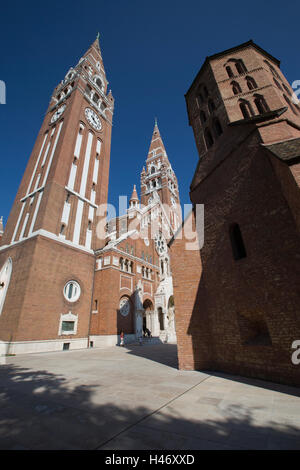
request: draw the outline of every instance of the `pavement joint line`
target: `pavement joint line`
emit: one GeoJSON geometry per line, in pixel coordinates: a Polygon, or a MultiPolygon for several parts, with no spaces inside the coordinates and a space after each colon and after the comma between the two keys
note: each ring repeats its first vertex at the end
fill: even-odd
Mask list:
{"type": "MultiPolygon", "coordinates": [[[[191,437],[195,439],[202,440],[203,440],[200,436],[192,436],[188,434],[179,433],[174,431],[170,431],[145,425],[143,425],[147,428],[157,432],[157,431],[166,432],[171,432],[171,433],[176,435],[177,436],[186,437],[190,438],[191,437]]],[[[219,441],[214,440],[205,438],[204,440],[211,443],[216,444],[223,446],[230,447],[229,444],[219,442],[219,441]]],[[[243,447],[238,447],[238,449],[243,449],[243,447]]]]}
{"type": "Polygon", "coordinates": [[[121,431],[105,441],[94,448],[94,450],[98,450],[109,442],[116,438],[122,434],[140,423],[149,417],[155,414],[176,400],[201,384],[213,376],[209,375],[208,376],[204,378],[199,382],[175,397],[170,400],[157,409],[146,415],[134,423],[130,425],[121,431]]]}

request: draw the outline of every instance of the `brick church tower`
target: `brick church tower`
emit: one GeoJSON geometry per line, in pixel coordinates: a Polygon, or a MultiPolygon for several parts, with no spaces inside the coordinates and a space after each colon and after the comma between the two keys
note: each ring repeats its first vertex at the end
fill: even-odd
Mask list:
{"type": "Polygon", "coordinates": [[[111,92],[107,93],[107,83],[98,37],[76,65],[69,69],[65,77],[55,89],[22,180],[1,241],[0,252],[0,346],[4,352],[14,353],[61,349],[63,344],[67,347],[86,347],[89,327],[95,259],[94,252],[100,242],[95,238],[96,212],[98,206],[107,202],[112,121],[114,102],[111,92]]]}
{"type": "Polygon", "coordinates": [[[158,196],[168,216],[172,229],[176,230],[181,221],[181,213],[179,197],[178,184],[176,176],[169,161],[161,135],[156,120],[146,162],[146,170],[144,167],[141,176],[141,205],[146,206],[152,202],[154,198],[158,196]]]}
{"type": "Polygon", "coordinates": [[[204,204],[204,244],[201,250],[188,251],[185,247],[185,239],[179,236],[171,241],[171,256],[173,273],[179,362],[180,368],[215,370],[255,377],[296,385],[300,384],[299,366],[292,363],[293,343],[300,338],[299,286],[300,232],[300,106],[293,98],[293,91],[281,70],[279,61],[253,42],[249,41],[231,49],[207,57],[185,96],[189,121],[192,127],[199,156],[199,160],[190,188],[190,197],[193,205],[204,204]]]}

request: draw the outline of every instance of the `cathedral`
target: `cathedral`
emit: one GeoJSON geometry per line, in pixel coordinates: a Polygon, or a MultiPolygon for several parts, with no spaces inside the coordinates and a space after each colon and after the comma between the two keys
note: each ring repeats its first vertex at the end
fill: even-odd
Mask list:
{"type": "Polygon", "coordinates": [[[106,219],[109,176],[110,154],[114,99],[108,86],[98,37],[75,66],[70,68],[65,77],[54,91],[4,231],[1,218],[0,233],[0,354],[17,354],[118,345],[121,330],[125,333],[126,342],[138,341],[146,334],[164,342],[176,342],[173,289],[168,242],[182,222],[177,179],[171,166],[156,120],[154,127],[149,150],[141,176],[141,193],[139,199],[135,185],[125,214],[110,220],[106,219]]]}
{"type": "Polygon", "coordinates": [[[199,160],[191,180],[190,193],[193,211],[182,221],[177,177],[172,168],[156,120],[140,181],[140,198],[133,180],[133,190],[124,214],[108,220],[107,208],[112,122],[114,110],[114,99],[107,82],[98,37],[75,67],[71,68],[54,91],[5,228],[0,220],[0,354],[16,354],[119,345],[120,333],[124,332],[127,342],[137,342],[145,335],[152,335],[154,342],[177,342],[179,369],[207,370],[253,377],[300,386],[299,366],[292,361],[294,344],[300,340],[299,245],[300,217],[300,105],[280,68],[280,61],[252,41],[247,42],[206,58],[185,96],[189,123],[193,130],[199,160]],[[198,234],[198,242],[189,247],[190,236],[187,226],[198,234]],[[198,209],[204,206],[204,220],[198,209]]]}

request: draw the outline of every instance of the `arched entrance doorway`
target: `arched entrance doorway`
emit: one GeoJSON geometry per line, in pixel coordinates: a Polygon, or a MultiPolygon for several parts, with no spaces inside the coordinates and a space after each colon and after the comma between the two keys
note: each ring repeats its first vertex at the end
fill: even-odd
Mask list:
{"type": "Polygon", "coordinates": [[[154,307],[152,302],[150,299],[146,299],[143,303],[144,312],[143,315],[143,334],[147,336],[151,333],[152,335],[153,329],[153,319],[154,307]]]}
{"type": "Polygon", "coordinates": [[[164,331],[165,327],[164,320],[164,315],[161,307],[159,307],[158,310],[158,317],[159,321],[160,331],[164,331]]]}

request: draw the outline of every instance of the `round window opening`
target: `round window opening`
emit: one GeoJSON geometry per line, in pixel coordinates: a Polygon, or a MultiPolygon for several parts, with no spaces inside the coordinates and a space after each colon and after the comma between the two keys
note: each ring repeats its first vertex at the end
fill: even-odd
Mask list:
{"type": "Polygon", "coordinates": [[[119,308],[120,306],[120,312],[123,317],[126,317],[130,312],[130,302],[128,298],[127,297],[123,297],[120,301],[119,308]]]}
{"type": "Polygon", "coordinates": [[[77,282],[72,280],[67,283],[64,288],[64,295],[67,301],[72,302],[74,302],[78,300],[80,296],[81,292],[81,290],[80,286],[77,282]]]}

